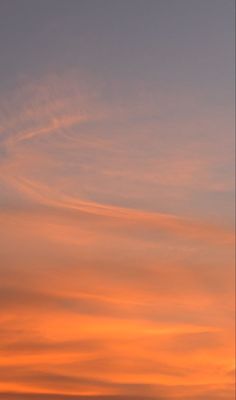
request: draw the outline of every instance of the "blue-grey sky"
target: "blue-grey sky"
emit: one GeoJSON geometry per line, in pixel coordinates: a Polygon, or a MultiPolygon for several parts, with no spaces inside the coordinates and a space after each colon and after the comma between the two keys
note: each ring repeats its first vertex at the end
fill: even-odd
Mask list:
{"type": "Polygon", "coordinates": [[[97,2],[90,0],[85,1],[43,0],[39,2],[30,0],[1,0],[1,34],[0,38],[2,59],[1,64],[1,72],[5,80],[14,80],[22,75],[35,76],[51,69],[59,73],[68,68],[78,68],[110,84],[123,88],[143,81],[157,89],[160,86],[167,89],[182,90],[196,90],[198,97],[203,90],[205,101],[216,101],[215,96],[225,101],[232,101],[232,89],[234,50],[234,0],[208,0],[201,1],[189,0],[150,0],[146,2],[138,0],[117,1],[101,0],[97,2]]]}

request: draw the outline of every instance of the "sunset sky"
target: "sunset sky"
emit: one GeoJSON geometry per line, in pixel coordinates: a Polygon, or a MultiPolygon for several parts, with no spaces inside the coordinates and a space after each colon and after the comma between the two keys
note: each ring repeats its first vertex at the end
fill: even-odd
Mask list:
{"type": "Polygon", "coordinates": [[[0,380],[0,400],[234,400],[234,53],[234,0],[0,0],[0,380]]]}

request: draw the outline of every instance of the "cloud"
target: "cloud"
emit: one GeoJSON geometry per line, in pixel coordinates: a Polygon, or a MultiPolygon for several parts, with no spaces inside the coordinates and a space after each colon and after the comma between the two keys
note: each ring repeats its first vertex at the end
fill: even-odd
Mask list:
{"type": "Polygon", "coordinates": [[[96,396],[98,395],[92,396],[87,396],[61,394],[39,393],[40,394],[34,393],[16,393],[7,392],[3,393],[0,393],[0,399],[9,400],[65,400],[158,400],[158,399],[136,396],[110,396],[96,396]]]}
{"type": "Polygon", "coordinates": [[[1,350],[0,373],[0,399],[79,399],[110,400],[231,399],[233,375],[228,373],[233,369],[232,318],[234,313],[233,260],[234,233],[225,211],[232,188],[227,157],[229,143],[223,151],[217,143],[211,144],[211,134],[198,136],[196,130],[206,131],[214,129],[218,136],[217,121],[201,120],[200,127],[186,115],[184,120],[168,122],[154,104],[147,110],[144,105],[126,107],[106,102],[96,85],[83,82],[76,74],[46,77],[25,85],[1,98],[0,161],[1,198],[0,209],[1,237],[0,296],[1,350]],[[222,216],[212,218],[212,205],[206,195],[217,189],[222,199],[222,216]],[[204,204],[202,208],[197,204],[202,195],[204,204]]]}
{"type": "Polygon", "coordinates": [[[177,236],[183,236],[199,240],[215,241],[224,244],[234,244],[234,234],[230,230],[219,228],[216,226],[207,224],[192,220],[188,220],[174,215],[159,213],[154,213],[146,212],[108,205],[101,204],[68,196],[50,189],[48,186],[44,185],[24,179],[11,179],[14,186],[25,194],[38,202],[47,206],[85,214],[91,214],[98,217],[103,217],[122,224],[123,223],[136,228],[146,228],[152,230],[159,230],[173,234],[177,236]]]}

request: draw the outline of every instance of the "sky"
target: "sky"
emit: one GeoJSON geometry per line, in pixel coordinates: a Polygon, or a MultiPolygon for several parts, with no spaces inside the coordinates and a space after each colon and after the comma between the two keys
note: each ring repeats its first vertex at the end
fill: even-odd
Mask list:
{"type": "Polygon", "coordinates": [[[234,139],[234,0],[0,0],[0,333],[0,400],[234,400],[234,168],[235,162],[234,139]]]}

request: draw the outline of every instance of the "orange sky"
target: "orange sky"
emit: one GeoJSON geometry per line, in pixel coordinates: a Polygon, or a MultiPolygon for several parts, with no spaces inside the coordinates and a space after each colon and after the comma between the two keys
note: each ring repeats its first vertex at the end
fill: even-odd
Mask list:
{"type": "Polygon", "coordinates": [[[178,0],[180,11],[187,13],[182,22],[199,57],[210,53],[205,66],[214,69],[216,58],[220,62],[225,52],[225,64],[220,64],[221,80],[213,76],[205,86],[203,70],[196,75],[180,20],[172,9],[170,0],[142,3],[128,0],[126,12],[114,2],[110,9],[107,1],[99,0],[105,9],[103,16],[94,2],[72,1],[67,8],[67,1],[43,2],[38,15],[28,0],[21,0],[22,8],[18,9],[17,1],[2,2],[3,20],[15,9],[15,33],[26,22],[26,37],[11,33],[8,46],[6,36],[9,28],[4,25],[4,48],[10,64],[10,49],[17,53],[19,64],[0,73],[4,80],[0,97],[0,388],[0,399],[9,400],[96,400],[233,400],[234,394],[234,139],[233,104],[227,86],[232,77],[227,70],[232,50],[228,43],[232,1],[191,1],[191,6],[184,0],[178,0]],[[109,32],[122,61],[119,74],[107,55],[101,64],[86,55],[98,49],[103,55],[103,46],[110,52],[109,32]],[[165,19],[169,11],[173,30],[178,36],[173,42],[163,38],[165,19]],[[155,39],[162,56],[161,60],[156,52],[149,67],[151,54],[145,52],[141,44],[155,39]],[[130,61],[123,35],[115,18],[118,14],[124,17],[125,38],[134,50],[134,59],[130,61]],[[185,79],[180,74],[179,58],[172,60],[171,45],[187,62],[185,79]],[[37,59],[37,51],[44,55],[44,47],[41,42],[45,30],[53,57],[37,59]],[[212,50],[210,37],[218,32],[225,42],[212,50]],[[195,23],[202,23],[206,41],[203,45],[195,30],[195,23]],[[165,73],[165,65],[174,61],[176,75],[165,73]],[[25,46],[33,46],[32,55],[27,55],[28,65],[23,63],[25,46]],[[135,56],[146,59],[146,68],[136,65],[135,56]],[[141,21],[147,29],[139,41],[141,21]],[[154,23],[153,14],[160,23],[147,30],[150,23],[154,23]],[[133,66],[135,75],[130,76],[128,65],[133,66]],[[97,45],[92,39],[97,33],[100,38],[97,45]],[[187,84],[187,75],[192,71],[193,76],[187,84]],[[109,73],[103,71],[108,62],[109,73]],[[90,26],[83,25],[84,17],[90,26]],[[209,11],[213,7],[214,19],[209,11]],[[222,12],[224,21],[219,23],[222,12]],[[89,50],[82,46],[87,42],[89,50]],[[137,7],[131,14],[132,5],[137,7]],[[114,21],[114,30],[109,22],[114,21]]]}

